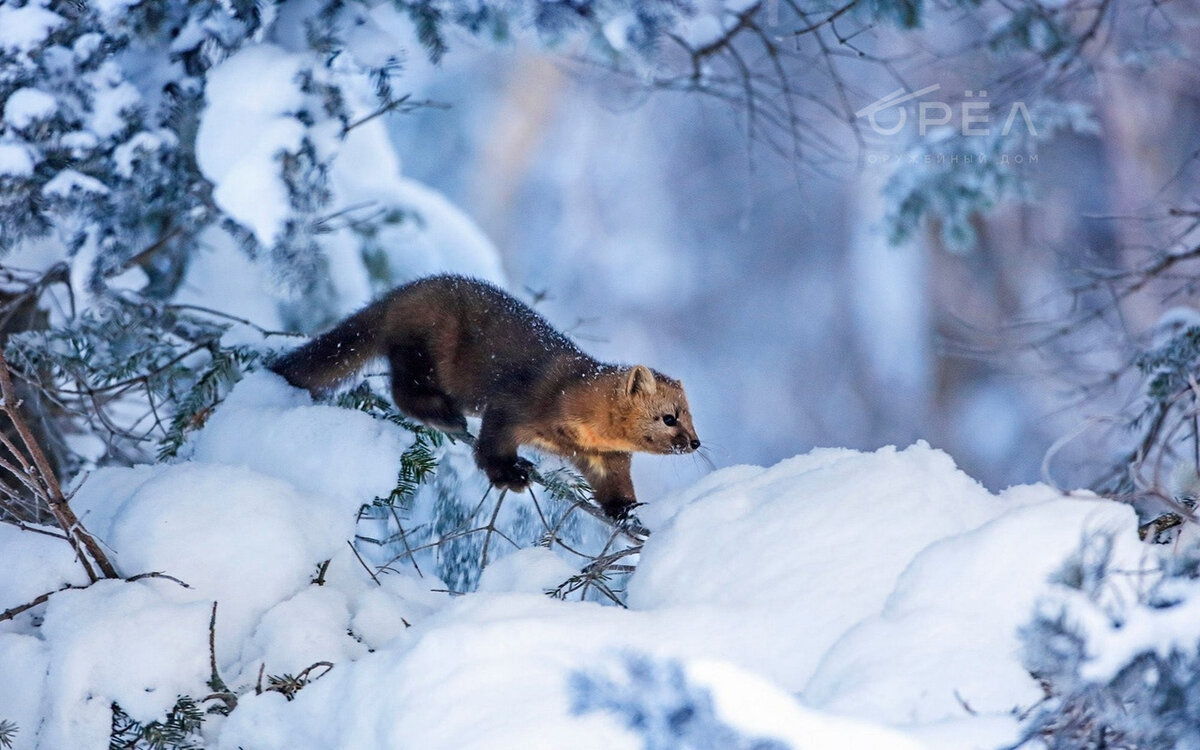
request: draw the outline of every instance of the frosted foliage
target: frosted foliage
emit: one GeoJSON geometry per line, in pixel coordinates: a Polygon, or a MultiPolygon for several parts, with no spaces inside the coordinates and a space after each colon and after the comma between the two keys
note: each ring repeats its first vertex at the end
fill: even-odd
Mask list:
{"type": "Polygon", "coordinates": [[[972,248],[977,240],[970,222],[971,218],[985,213],[1005,199],[1030,197],[1017,165],[1037,158],[1037,146],[1061,133],[1091,134],[1097,132],[1097,126],[1087,107],[1076,102],[1039,101],[1031,108],[1021,101],[1007,112],[1002,120],[991,125],[986,135],[964,134],[946,127],[932,128],[927,135],[917,139],[897,161],[898,166],[884,189],[890,207],[884,221],[890,241],[898,243],[909,240],[928,217],[942,221],[942,238],[951,249],[963,252],[972,248]]]}
{"type": "MultiPolygon", "coordinates": [[[[417,16],[384,15],[358,3],[289,4],[266,12],[249,3],[87,2],[61,14],[51,2],[0,5],[0,246],[14,266],[69,278],[72,301],[55,309],[55,320],[92,316],[88,336],[123,329],[131,308],[143,310],[182,301],[220,310],[248,310],[260,326],[315,328],[359,307],[383,289],[437,269],[505,281],[495,248],[471,221],[437,194],[402,175],[396,148],[386,136],[386,116],[405,100],[400,63],[405,54],[423,54],[411,31],[417,16]],[[194,257],[215,253],[243,252],[255,269],[233,289],[194,257]]],[[[169,315],[140,315],[141,336],[184,349],[199,344],[195,329],[171,328],[169,315]]],[[[483,18],[443,11],[423,26],[427,43],[448,24],[482,31],[483,18]]],[[[519,8],[476,8],[496,24],[512,10],[518,22],[535,22],[519,8]]],[[[37,356],[57,356],[50,346],[37,356]]]]}
{"type": "Polygon", "coordinates": [[[1194,544],[1180,551],[1153,556],[1136,568],[1126,568],[1118,552],[1119,540],[1098,533],[1082,541],[1076,554],[1059,569],[1052,592],[1039,602],[1032,619],[1022,631],[1026,667],[1046,681],[1052,698],[1026,722],[1027,736],[1039,736],[1054,750],[1097,745],[1132,749],[1200,747],[1200,704],[1195,701],[1200,649],[1194,625],[1200,605],[1198,578],[1200,557],[1194,544]]]}
{"type": "Polygon", "coordinates": [[[595,19],[624,18],[619,47],[631,54],[650,51],[652,40],[672,23],[681,9],[670,2],[413,3],[402,13],[358,3],[291,4],[266,11],[249,4],[109,1],[84,4],[64,16],[43,0],[0,7],[0,97],[4,124],[0,134],[0,176],[13,181],[5,190],[26,199],[0,201],[0,245],[9,249],[52,234],[63,246],[57,259],[84,266],[75,273],[91,293],[104,294],[117,268],[166,237],[172,242],[139,292],[158,300],[178,292],[180,273],[208,228],[217,227],[270,268],[272,284],[257,292],[287,299],[304,293],[309,310],[291,315],[301,325],[316,326],[359,304],[379,288],[435,269],[460,271],[502,282],[496,251],[471,222],[429,190],[401,178],[397,156],[379,117],[406,102],[401,64],[407,55],[442,56],[451,27],[482,33],[507,28],[534,28],[552,42],[586,30],[595,19]],[[369,256],[378,251],[388,261],[374,266],[369,256]],[[402,225],[403,242],[386,241],[402,225]],[[31,202],[38,193],[52,200],[31,202]],[[47,168],[32,170],[45,157],[47,168]]]}

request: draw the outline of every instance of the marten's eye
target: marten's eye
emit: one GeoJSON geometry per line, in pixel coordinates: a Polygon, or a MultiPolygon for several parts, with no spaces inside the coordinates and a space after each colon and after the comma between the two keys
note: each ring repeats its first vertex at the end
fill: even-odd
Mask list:
{"type": "Polygon", "coordinates": [[[667,414],[662,416],[662,420],[666,426],[675,426],[677,423],[677,419],[675,415],[671,414],[667,414]]]}

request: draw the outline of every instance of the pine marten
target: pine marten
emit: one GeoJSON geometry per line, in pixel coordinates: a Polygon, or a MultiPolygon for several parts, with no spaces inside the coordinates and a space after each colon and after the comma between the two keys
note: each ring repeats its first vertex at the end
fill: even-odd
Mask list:
{"type": "Polygon", "coordinates": [[[602,363],[585,353],[527,305],[486,282],[458,276],[443,275],[424,278],[399,287],[306,344],[277,360],[270,368],[294,385],[315,392],[335,384],[378,356],[390,363],[392,396],[397,408],[418,421],[452,434],[466,433],[465,415],[483,417],[475,448],[475,460],[495,487],[521,492],[529,484],[532,464],[516,454],[519,445],[528,445],[569,459],[591,484],[598,504],[612,518],[623,518],[637,502],[630,474],[631,452],[686,453],[700,448],[682,383],[641,365],[631,367],[602,363]]]}

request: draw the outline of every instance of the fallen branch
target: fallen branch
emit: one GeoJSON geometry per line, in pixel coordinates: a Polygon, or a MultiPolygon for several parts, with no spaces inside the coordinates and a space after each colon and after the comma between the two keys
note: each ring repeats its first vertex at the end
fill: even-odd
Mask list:
{"type": "Polygon", "coordinates": [[[236,695],[230,690],[219,674],[215,651],[215,630],[218,601],[213,601],[211,609],[210,621],[208,631],[208,639],[210,662],[210,678],[208,684],[213,693],[202,699],[206,702],[210,700],[220,700],[225,704],[223,709],[213,709],[226,714],[231,712],[236,708],[238,700],[236,695]]]}
{"type": "MultiPolygon", "coordinates": [[[[89,583],[84,585],[70,584],[65,585],[58,589],[44,593],[27,603],[13,607],[0,613],[0,622],[11,620],[20,614],[48,601],[53,595],[70,590],[82,590],[88,588],[93,584],[89,583]]],[[[191,588],[189,585],[179,579],[161,572],[148,572],[122,579],[126,582],[135,582],[139,580],[150,578],[160,578],[172,581],[185,588],[191,588]]]]}
{"type": "MultiPolygon", "coordinates": [[[[0,411],[12,424],[22,445],[18,446],[0,430],[0,441],[12,457],[12,461],[0,459],[0,468],[6,470],[18,484],[44,503],[65,535],[91,582],[106,578],[119,578],[117,571],[93,536],[85,529],[70,507],[52,467],[20,411],[21,402],[18,398],[12,382],[8,363],[0,350],[0,411]]],[[[9,496],[18,496],[18,489],[0,479],[0,492],[9,496]]]]}

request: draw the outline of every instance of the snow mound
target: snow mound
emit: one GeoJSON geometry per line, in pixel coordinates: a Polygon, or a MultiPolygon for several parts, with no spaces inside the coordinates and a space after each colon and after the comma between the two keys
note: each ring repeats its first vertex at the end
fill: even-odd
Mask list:
{"type": "MultiPolygon", "coordinates": [[[[400,637],[408,624],[428,616],[446,597],[428,592],[443,585],[432,577],[418,586],[392,575],[384,586],[375,586],[346,544],[354,537],[358,508],[394,487],[400,453],[411,443],[404,430],[354,411],[312,405],[310,397],[269,372],[244,378],[186,449],[189,459],[172,464],[101,469],[88,476],[71,501],[86,527],[98,538],[121,573],[138,581],[108,581],[52,594],[40,620],[17,618],[0,624],[0,717],[19,723],[18,748],[98,748],[107,746],[114,702],[136,722],[160,721],[181,695],[202,698],[210,693],[209,630],[215,602],[215,658],[222,676],[237,691],[250,689],[264,666],[270,674],[296,673],[319,660],[349,661],[400,637]],[[329,560],[322,586],[313,586],[319,563],[329,560]]],[[[41,594],[86,581],[67,544],[53,537],[0,525],[7,574],[0,578],[0,609],[22,604],[41,594]]]]}
{"type": "Polygon", "coordinates": [[[1052,590],[1047,580],[1090,535],[1113,535],[1115,567],[1134,570],[1144,567],[1149,550],[1137,540],[1135,515],[1129,506],[1089,499],[1055,499],[1015,509],[977,529],[933,543],[910,562],[881,611],[852,628],[829,650],[803,695],[809,704],[841,712],[883,719],[890,723],[929,723],[965,716],[964,704],[979,713],[1003,713],[1039,702],[1044,691],[1022,666],[1017,631],[1030,620],[1036,602],[1052,590]]]}
{"type": "Polygon", "coordinates": [[[881,721],[895,725],[935,747],[994,747],[1015,739],[1014,707],[1029,707],[1041,698],[1036,682],[1019,665],[1017,634],[1052,573],[1089,533],[1116,533],[1126,558],[1142,554],[1129,508],[1088,497],[1067,499],[1048,487],[1018,487],[996,496],[959,471],[947,455],[920,443],[905,450],[820,450],[768,468],[738,467],[719,471],[647,513],[655,528],[629,586],[630,610],[551,600],[522,592],[545,588],[559,562],[545,550],[527,550],[497,561],[485,572],[479,593],[461,597],[387,647],[332,673],[289,704],[274,695],[255,698],[228,721],[219,746],[346,748],[410,743],[423,748],[640,747],[638,740],[613,715],[570,713],[570,676],[630,652],[683,662],[693,674],[707,664],[718,677],[707,683],[725,721],[753,734],[802,747],[916,747],[919,743],[874,725],[881,721]],[[444,718],[469,709],[470,722],[447,722],[444,718]],[[804,707],[788,694],[807,686],[804,707]],[[363,708],[359,712],[336,711],[339,701],[363,708]]]}
{"type": "Polygon", "coordinates": [[[937,540],[981,526],[1010,507],[956,468],[949,456],[922,443],[901,452],[888,447],[872,454],[841,450],[820,450],[784,461],[769,469],[736,468],[713,473],[675,501],[685,503],[676,515],[651,536],[629,588],[629,606],[638,609],[688,607],[720,626],[713,638],[745,642],[742,652],[754,655],[754,666],[796,692],[804,687],[825,650],[856,622],[880,610],[902,572],[917,553],[937,540]],[[740,613],[736,620],[721,615],[730,611],[740,613]]]}
{"type": "Polygon", "coordinates": [[[568,563],[548,549],[538,547],[519,550],[490,563],[482,573],[478,586],[478,591],[492,593],[543,593],[556,587],[577,572],[568,563]]]}
{"type": "Polygon", "coordinates": [[[233,391],[194,441],[193,461],[244,466],[265,475],[281,479],[308,492],[337,499],[338,512],[348,514],[376,497],[387,496],[396,485],[398,458],[412,443],[412,435],[361,412],[313,403],[307,393],[291,387],[276,374],[265,372],[250,375],[233,391]]]}
{"type": "Polygon", "coordinates": [[[49,656],[45,674],[45,696],[41,707],[40,748],[80,748],[103,747],[96,740],[108,737],[112,723],[111,705],[116,701],[133,720],[147,722],[162,718],[181,695],[203,695],[208,674],[207,634],[210,606],[173,582],[149,579],[136,582],[102,581],[84,590],[62,592],[50,600],[41,629],[49,656]]]}
{"type": "MultiPolygon", "coordinates": [[[[992,494],[956,468],[949,456],[924,444],[876,451],[820,450],[766,467],[732,466],[645,508],[652,533],[627,584],[628,609],[546,597],[581,564],[543,548],[521,550],[493,561],[482,574],[479,592],[451,597],[437,578],[406,569],[372,577],[351,549],[359,505],[390,491],[408,433],[360,413],[318,405],[271,373],[257,373],[239,383],[172,464],[103,469],[89,476],[71,501],[85,524],[105,545],[123,575],[169,574],[54,593],[45,607],[0,624],[0,717],[19,722],[18,748],[105,748],[114,702],[138,722],[159,719],[183,694],[200,700],[211,692],[208,639],[215,601],[215,666],[240,701],[230,716],[206,719],[202,746],[214,749],[416,747],[425,750],[502,750],[525,747],[639,749],[644,739],[620,708],[599,703],[580,714],[580,675],[610,674],[632,656],[678,666],[705,697],[706,719],[772,747],[902,749],[996,747],[1015,740],[1015,714],[1041,700],[1039,686],[1020,664],[1017,631],[1052,587],[1046,580],[1083,541],[1100,533],[1114,539],[1114,564],[1139,567],[1147,549],[1137,541],[1134,514],[1125,506],[1033,485],[992,494]],[[289,700],[278,691],[256,691],[261,675],[321,675],[289,700]]],[[[0,526],[0,547],[14,576],[0,577],[0,605],[12,606],[81,579],[65,543],[52,537],[0,526]]],[[[659,701],[658,693],[631,691],[630,700],[659,701]]]]}
{"type": "MultiPolygon", "coordinates": [[[[671,637],[684,620],[592,604],[567,604],[536,595],[467,595],[418,627],[412,640],[339,668],[301,692],[293,703],[271,694],[247,698],[224,726],[217,748],[224,750],[246,747],[267,750],[299,747],[345,750],[367,747],[418,747],[424,750],[495,750],[536,747],[584,750],[636,750],[644,744],[615,718],[599,711],[576,716],[571,709],[570,677],[581,670],[606,667],[628,649],[678,656],[671,637]]],[[[779,688],[732,666],[699,659],[690,669],[710,688],[722,718],[745,731],[814,750],[869,747],[879,750],[915,750],[919,745],[888,730],[807,710],[779,688]]]]}
{"type": "MultiPolygon", "coordinates": [[[[2,555],[4,575],[0,575],[0,611],[26,603],[41,594],[67,584],[83,584],[88,580],[75,561],[71,549],[63,540],[42,534],[23,530],[9,524],[0,524],[0,548],[2,555]]],[[[44,529],[57,534],[57,529],[44,529]]]]}
{"type": "MultiPolygon", "coordinates": [[[[315,564],[335,554],[354,533],[354,516],[323,495],[301,492],[293,485],[242,467],[185,462],[156,471],[117,507],[108,525],[92,524],[91,530],[111,548],[114,562],[126,574],[164,571],[186,582],[201,596],[218,601],[222,636],[218,655],[226,662],[237,655],[235,646],[248,636],[266,610],[305,588],[313,578],[315,564]]],[[[113,497],[97,497],[90,482],[80,494],[81,507],[87,508],[113,497]]],[[[137,471],[126,469],[106,469],[104,473],[137,471]]]]}

